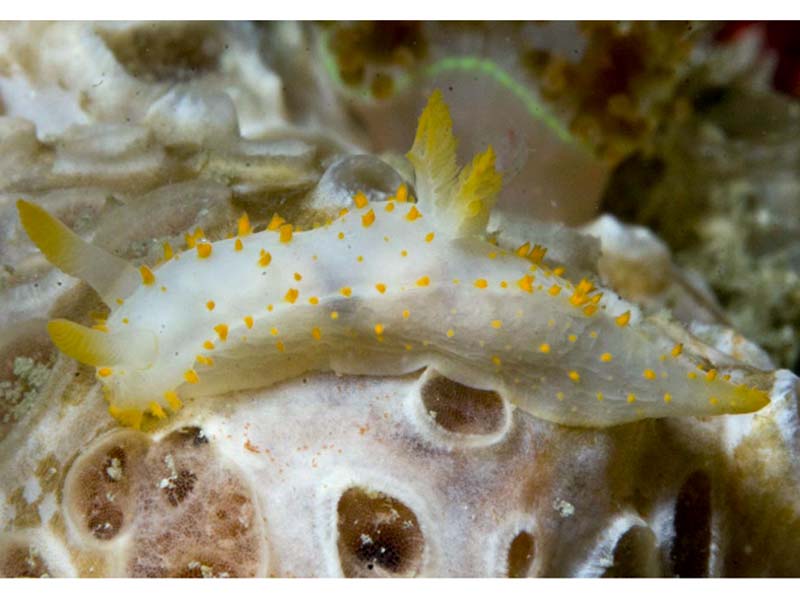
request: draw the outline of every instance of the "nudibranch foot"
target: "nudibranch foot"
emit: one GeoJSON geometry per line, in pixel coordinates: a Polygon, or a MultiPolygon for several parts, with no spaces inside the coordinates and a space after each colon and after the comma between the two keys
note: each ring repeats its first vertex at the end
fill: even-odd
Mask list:
{"type": "Polygon", "coordinates": [[[437,92],[422,113],[416,138],[408,156],[415,169],[415,203],[405,182],[386,202],[371,202],[365,193],[357,193],[352,206],[326,225],[301,232],[276,215],[264,231],[256,232],[244,216],[234,237],[211,243],[199,231],[187,236],[187,249],[170,253],[160,265],[134,267],[87,243],[37,206],[20,200],[18,207],[24,228],[51,262],[93,286],[112,310],[100,327],[89,328],[59,319],[48,326],[53,343],[67,355],[97,368],[114,416],[125,425],[138,427],[146,413],[159,420],[180,409],[184,399],[268,385],[312,370],[358,375],[401,375],[429,366],[462,385],[495,391],[511,403],[539,417],[572,426],[608,426],[650,417],[712,415],[756,411],[767,403],[772,377],[712,350],[679,327],[644,318],[637,307],[586,279],[571,281],[563,269],[546,266],[546,248],[531,241],[515,249],[499,248],[488,239],[487,224],[502,181],[491,146],[459,172],[449,111],[437,92]]]}

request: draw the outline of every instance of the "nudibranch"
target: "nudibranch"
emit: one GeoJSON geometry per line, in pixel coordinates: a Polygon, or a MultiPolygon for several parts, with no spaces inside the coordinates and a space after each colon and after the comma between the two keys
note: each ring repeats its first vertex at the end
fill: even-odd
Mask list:
{"type": "Polygon", "coordinates": [[[408,156],[415,173],[413,187],[404,183],[388,201],[370,202],[364,193],[356,194],[353,205],[321,227],[299,232],[276,215],[266,229],[255,233],[244,214],[233,237],[212,243],[195,234],[187,237],[187,250],[175,254],[167,246],[164,259],[158,266],[134,266],[84,241],[37,205],[19,201],[21,224],[51,263],[91,285],[111,309],[108,319],[92,328],[58,318],[47,325],[52,340],[63,353],[95,368],[109,399],[111,414],[126,425],[139,426],[145,412],[160,418],[179,409],[185,399],[268,385],[312,370],[357,375],[403,375],[428,366],[465,385],[498,391],[508,401],[543,419],[572,426],[608,426],[645,418],[751,412],[765,406],[772,377],[711,349],[669,321],[644,317],[637,307],[588,281],[571,282],[561,268],[548,268],[543,247],[527,243],[517,249],[502,249],[488,240],[487,222],[502,183],[491,146],[459,172],[450,114],[439,92],[434,92],[420,118],[417,134],[408,156]]]}

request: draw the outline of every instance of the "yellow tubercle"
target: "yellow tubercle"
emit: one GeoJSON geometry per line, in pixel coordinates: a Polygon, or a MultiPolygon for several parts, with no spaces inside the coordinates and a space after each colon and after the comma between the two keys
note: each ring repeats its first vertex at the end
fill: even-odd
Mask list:
{"type": "Polygon", "coordinates": [[[148,405],[149,412],[158,419],[165,419],[167,416],[162,407],[158,403],[154,402],[150,402],[148,405]]]}
{"type": "Polygon", "coordinates": [[[405,183],[401,183],[398,188],[395,194],[396,201],[403,203],[408,201],[408,188],[405,183]]]}
{"type": "Polygon", "coordinates": [[[205,242],[201,242],[196,245],[196,249],[198,258],[203,259],[209,258],[212,253],[212,244],[205,242]]]}
{"type": "Polygon", "coordinates": [[[155,284],[155,276],[151,270],[145,265],[141,265],[139,269],[140,274],[143,285],[148,286],[155,284]]]}
{"type": "Polygon", "coordinates": [[[134,428],[135,429],[140,429],[143,417],[143,413],[141,410],[130,408],[122,409],[112,404],[109,407],[109,414],[122,425],[134,428]]]}
{"type": "Polygon", "coordinates": [[[371,209],[362,215],[362,223],[363,227],[370,227],[374,222],[376,217],[373,209],[371,209]]]}
{"type": "Polygon", "coordinates": [[[532,250],[529,256],[529,260],[535,264],[541,264],[545,257],[547,252],[547,248],[536,244],[532,250]]]}
{"type": "Polygon", "coordinates": [[[258,265],[263,268],[267,267],[271,263],[272,257],[270,253],[262,249],[260,252],[260,256],[258,261],[258,265]]]}
{"type": "Polygon", "coordinates": [[[353,198],[353,200],[357,208],[361,209],[367,206],[368,202],[368,198],[366,196],[363,191],[359,191],[353,198]]]}
{"type": "Polygon", "coordinates": [[[182,402],[176,392],[171,390],[164,393],[164,398],[170,408],[173,412],[177,412],[183,406],[182,402]]]}
{"type": "Polygon", "coordinates": [[[286,222],[278,213],[274,213],[267,227],[267,229],[271,231],[275,231],[279,229],[286,222]]]}
{"type": "Polygon", "coordinates": [[[409,221],[413,222],[414,221],[422,217],[422,215],[414,204],[409,210],[405,218],[409,221]]]}
{"type": "Polygon", "coordinates": [[[240,237],[244,237],[249,235],[252,233],[252,229],[250,221],[248,216],[246,212],[241,215],[238,221],[237,226],[237,235],[240,237]]]}
{"type": "Polygon", "coordinates": [[[589,302],[592,299],[588,296],[594,289],[594,284],[583,278],[575,288],[573,294],[570,298],[570,303],[576,307],[580,307],[589,302]]]}
{"type": "Polygon", "coordinates": [[[206,236],[201,228],[197,228],[193,234],[186,234],[185,239],[187,248],[191,249],[195,247],[198,240],[202,239],[206,236]]]}
{"type": "Polygon", "coordinates": [[[282,243],[288,243],[292,240],[293,234],[293,226],[290,224],[284,224],[279,227],[279,241],[282,243]]]}

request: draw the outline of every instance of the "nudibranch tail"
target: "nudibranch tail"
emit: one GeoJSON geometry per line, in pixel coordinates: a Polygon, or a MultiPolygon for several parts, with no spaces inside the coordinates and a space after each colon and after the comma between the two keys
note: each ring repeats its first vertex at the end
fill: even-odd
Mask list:
{"type": "Polygon", "coordinates": [[[22,225],[30,238],[50,262],[66,273],[86,282],[98,293],[107,305],[113,306],[117,298],[125,298],[138,286],[139,276],[135,268],[125,261],[83,240],[60,221],[35,204],[19,199],[17,206],[22,225]]]}
{"type": "Polygon", "coordinates": [[[431,96],[420,117],[415,140],[407,156],[414,167],[419,203],[429,212],[439,225],[456,237],[485,233],[490,211],[501,188],[502,178],[495,168],[495,155],[491,146],[474,158],[473,162],[459,173],[456,158],[456,140],[452,131],[452,122],[449,111],[440,91],[436,89],[431,96]]]}

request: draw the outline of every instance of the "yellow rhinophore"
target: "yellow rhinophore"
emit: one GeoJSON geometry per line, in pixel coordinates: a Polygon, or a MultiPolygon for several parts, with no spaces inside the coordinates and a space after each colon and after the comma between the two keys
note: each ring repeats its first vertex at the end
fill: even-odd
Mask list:
{"type": "Polygon", "coordinates": [[[102,249],[87,243],[60,221],[35,204],[19,199],[17,207],[21,222],[29,237],[51,263],[63,271],[88,283],[101,297],[108,306],[114,306],[117,298],[126,298],[137,288],[140,282],[139,273],[132,265],[102,249]]]}
{"type": "Polygon", "coordinates": [[[55,346],[68,356],[85,364],[98,367],[105,367],[121,364],[129,364],[135,366],[146,366],[156,353],[157,342],[153,333],[141,330],[129,329],[111,334],[83,326],[65,319],[55,319],[48,323],[47,330],[55,346]]]}

